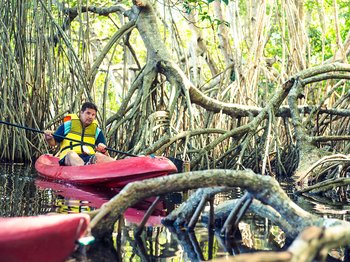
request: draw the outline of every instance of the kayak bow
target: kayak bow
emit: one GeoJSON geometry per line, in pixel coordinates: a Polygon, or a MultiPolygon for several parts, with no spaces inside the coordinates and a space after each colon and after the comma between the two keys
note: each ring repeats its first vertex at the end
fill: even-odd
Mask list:
{"type": "Polygon", "coordinates": [[[47,262],[64,261],[75,249],[76,242],[85,232],[91,218],[86,214],[66,214],[64,215],[47,215],[26,217],[0,218],[0,247],[1,261],[47,262]]]}

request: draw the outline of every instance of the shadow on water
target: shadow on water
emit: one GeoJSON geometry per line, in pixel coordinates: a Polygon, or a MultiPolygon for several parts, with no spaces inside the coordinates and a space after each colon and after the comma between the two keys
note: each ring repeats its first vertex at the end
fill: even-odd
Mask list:
{"type": "MultiPolygon", "coordinates": [[[[72,255],[71,259],[79,261],[204,261],[228,255],[234,255],[251,252],[255,250],[282,250],[285,243],[284,234],[277,226],[271,224],[268,220],[249,213],[239,225],[240,233],[235,239],[224,240],[218,231],[206,229],[205,224],[199,224],[193,232],[162,226],[161,220],[166,211],[173,208],[181,202],[181,193],[175,193],[167,196],[164,201],[160,202],[145,228],[140,235],[134,234],[146,211],[153,199],[146,200],[127,210],[123,216],[115,225],[115,233],[109,242],[95,242],[87,246],[80,246],[77,252],[72,255]]],[[[74,213],[91,211],[98,208],[116,194],[119,190],[111,189],[103,189],[92,187],[80,187],[68,184],[63,184],[41,179],[31,167],[23,165],[0,165],[0,216],[5,217],[38,215],[52,212],[59,213],[74,213]]],[[[337,217],[344,219],[344,206],[331,206],[327,202],[323,203],[314,199],[299,198],[294,200],[306,210],[323,215],[328,212],[330,207],[334,210],[338,210],[337,217]]],[[[237,198],[243,194],[239,188],[229,193],[221,194],[216,197],[217,202],[232,198],[237,198]]],[[[292,197],[292,188],[288,188],[288,183],[281,183],[292,197]]]]}

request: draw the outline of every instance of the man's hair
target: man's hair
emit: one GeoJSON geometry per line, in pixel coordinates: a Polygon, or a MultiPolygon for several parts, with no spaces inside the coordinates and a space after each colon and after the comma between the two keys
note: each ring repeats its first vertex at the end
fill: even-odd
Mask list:
{"type": "Polygon", "coordinates": [[[81,111],[82,112],[83,112],[87,109],[90,108],[88,109],[92,109],[96,110],[96,112],[98,111],[97,107],[94,103],[90,102],[85,102],[82,104],[81,111]]]}

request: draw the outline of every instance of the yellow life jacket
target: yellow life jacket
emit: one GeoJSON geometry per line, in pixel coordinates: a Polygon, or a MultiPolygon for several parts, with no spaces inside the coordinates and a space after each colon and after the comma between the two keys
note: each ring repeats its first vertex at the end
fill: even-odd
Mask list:
{"type": "Polygon", "coordinates": [[[100,131],[102,131],[98,127],[98,122],[95,120],[88,126],[84,128],[79,118],[76,114],[68,114],[64,119],[64,132],[65,138],[69,138],[63,140],[60,144],[60,151],[59,158],[62,159],[66,155],[68,151],[74,151],[79,154],[85,153],[90,155],[95,153],[95,147],[69,140],[67,139],[72,139],[82,141],[86,143],[92,144],[94,145],[100,131]]]}

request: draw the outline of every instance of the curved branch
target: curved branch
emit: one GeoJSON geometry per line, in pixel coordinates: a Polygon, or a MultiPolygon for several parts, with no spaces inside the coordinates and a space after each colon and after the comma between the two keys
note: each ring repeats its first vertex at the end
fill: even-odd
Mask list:
{"type": "Polygon", "coordinates": [[[118,12],[123,13],[126,11],[125,7],[121,5],[116,5],[114,6],[106,7],[86,6],[75,7],[71,8],[67,8],[67,7],[63,8],[63,12],[67,15],[66,21],[64,23],[62,27],[63,30],[67,30],[70,26],[70,25],[79,14],[79,13],[88,12],[94,13],[103,16],[108,16],[109,14],[118,12]]]}
{"type": "Polygon", "coordinates": [[[205,134],[222,134],[226,133],[226,130],[220,129],[211,128],[207,129],[202,129],[189,131],[185,131],[181,132],[176,135],[171,137],[167,136],[164,136],[151,146],[143,151],[142,154],[143,154],[147,155],[155,152],[158,151],[162,152],[165,148],[167,148],[172,144],[179,140],[184,138],[189,137],[205,134]]]}
{"type": "Polygon", "coordinates": [[[90,82],[90,86],[92,86],[98,70],[103,60],[112,47],[125,35],[132,31],[133,28],[135,28],[135,21],[131,21],[121,27],[110,39],[108,43],[106,44],[101,52],[94,62],[90,70],[87,74],[87,77],[90,82]]]}
{"type": "Polygon", "coordinates": [[[227,170],[210,170],[206,171],[201,171],[176,174],[163,177],[136,182],[129,184],[117,195],[104,205],[101,208],[89,224],[95,237],[110,236],[113,230],[113,226],[115,222],[126,209],[136,203],[140,200],[155,195],[160,195],[171,192],[207,187],[218,187],[222,186],[233,187],[240,187],[246,190],[263,203],[272,207],[295,228],[299,232],[306,227],[312,225],[322,225],[323,220],[307,212],[291,201],[285,192],[281,188],[276,180],[268,176],[261,176],[256,174],[250,170],[239,171],[227,170]]]}

